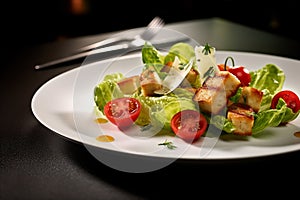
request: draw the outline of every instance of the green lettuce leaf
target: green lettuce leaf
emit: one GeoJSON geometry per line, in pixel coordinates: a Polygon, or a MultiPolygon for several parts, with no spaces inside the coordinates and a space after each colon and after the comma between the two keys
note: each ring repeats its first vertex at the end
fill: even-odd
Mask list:
{"type": "Polygon", "coordinates": [[[178,57],[181,63],[186,64],[194,57],[195,57],[195,52],[193,47],[187,43],[176,43],[170,48],[168,53],[165,58],[165,62],[166,64],[169,60],[174,61],[176,55],[178,57]]]}
{"type": "Polygon", "coordinates": [[[140,91],[134,93],[133,97],[139,100],[142,105],[142,109],[140,114],[137,120],[136,119],[136,124],[144,126],[151,124],[151,126],[163,127],[163,129],[167,130],[171,130],[170,123],[172,117],[179,111],[187,109],[198,110],[198,104],[192,101],[193,93],[181,88],[177,88],[171,93],[167,95],[156,97],[151,97],[143,96],[140,91]]]}
{"type": "Polygon", "coordinates": [[[258,113],[254,116],[255,118],[254,124],[252,130],[252,134],[256,134],[264,130],[265,128],[270,127],[275,127],[281,124],[282,121],[284,117],[286,109],[287,108],[286,105],[284,105],[279,109],[269,109],[258,113]]]}
{"type": "Polygon", "coordinates": [[[250,86],[260,90],[268,89],[270,94],[274,95],[276,93],[282,90],[283,85],[285,80],[285,75],[282,69],[281,69],[277,66],[273,64],[268,64],[256,71],[251,71],[250,73],[251,77],[251,81],[250,86]]]}
{"type": "Polygon", "coordinates": [[[122,79],[123,77],[123,75],[119,73],[115,73],[117,74],[110,74],[105,76],[102,82],[97,85],[94,89],[94,101],[99,110],[99,111],[103,112],[104,107],[107,102],[115,98],[122,97],[124,96],[117,83],[117,81],[122,79]]]}
{"type": "Polygon", "coordinates": [[[165,57],[165,55],[155,48],[151,43],[147,42],[146,42],[143,47],[142,50],[142,62],[145,64],[166,64],[164,63],[165,57]]]}
{"type": "Polygon", "coordinates": [[[296,113],[293,112],[287,105],[284,100],[280,98],[276,107],[276,109],[271,109],[265,110],[256,114],[255,116],[255,120],[253,128],[253,134],[256,134],[268,127],[275,127],[293,120],[296,119],[300,112],[300,110],[296,113]]]}
{"type": "Polygon", "coordinates": [[[228,120],[225,116],[221,115],[216,115],[212,117],[208,117],[206,118],[210,121],[208,122],[213,125],[217,128],[227,133],[232,133],[235,129],[235,128],[232,122],[228,120]]]}
{"type": "Polygon", "coordinates": [[[292,109],[288,107],[287,106],[285,102],[282,98],[280,98],[276,106],[276,109],[281,109],[282,107],[286,107],[285,109],[285,113],[283,118],[281,122],[282,124],[287,123],[294,120],[295,119],[299,116],[300,110],[296,113],[294,113],[292,109]]]}

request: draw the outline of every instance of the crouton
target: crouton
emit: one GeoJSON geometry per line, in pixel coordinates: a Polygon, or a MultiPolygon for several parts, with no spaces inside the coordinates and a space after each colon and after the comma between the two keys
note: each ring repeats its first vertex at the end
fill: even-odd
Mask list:
{"type": "Polygon", "coordinates": [[[141,91],[144,96],[153,96],[157,95],[153,92],[162,88],[162,83],[160,78],[154,67],[149,66],[148,68],[141,73],[140,77],[140,81],[141,91]]]}
{"type": "Polygon", "coordinates": [[[218,113],[226,106],[227,102],[226,94],[225,90],[221,88],[217,89],[218,88],[212,88],[202,87],[198,89],[195,94],[193,100],[198,102],[200,110],[203,112],[205,112],[211,114],[216,114],[218,113]]]}
{"type": "Polygon", "coordinates": [[[233,124],[235,128],[235,129],[233,133],[237,135],[248,136],[248,135],[252,135],[252,128],[254,124],[254,112],[252,108],[244,104],[232,104],[232,105],[228,107],[227,116],[228,120],[230,120],[233,124]]]}
{"type": "Polygon", "coordinates": [[[182,87],[191,87],[191,85],[193,85],[197,80],[199,73],[199,72],[192,68],[187,75],[183,81],[180,85],[182,87]]]}
{"type": "Polygon", "coordinates": [[[193,99],[198,102],[200,109],[205,112],[215,114],[219,113],[224,107],[226,107],[228,100],[228,98],[234,95],[238,89],[241,83],[234,75],[227,71],[220,71],[220,72],[215,75],[215,76],[207,78],[202,87],[198,89],[193,99]]]}
{"type": "Polygon", "coordinates": [[[215,76],[207,78],[203,84],[203,86],[210,88],[224,88],[226,92],[226,97],[228,98],[234,95],[238,89],[240,87],[241,83],[238,78],[234,75],[227,71],[220,71],[220,72],[215,75],[215,76]]]}
{"type": "Polygon", "coordinates": [[[136,76],[132,76],[121,80],[117,82],[118,85],[121,90],[124,94],[131,94],[135,92],[140,86],[139,77],[138,75],[134,75],[136,76]]]}
{"type": "Polygon", "coordinates": [[[241,98],[240,96],[239,103],[245,104],[249,106],[256,112],[258,112],[259,111],[263,96],[263,92],[255,88],[250,87],[247,86],[243,87],[242,86],[241,98]]]}

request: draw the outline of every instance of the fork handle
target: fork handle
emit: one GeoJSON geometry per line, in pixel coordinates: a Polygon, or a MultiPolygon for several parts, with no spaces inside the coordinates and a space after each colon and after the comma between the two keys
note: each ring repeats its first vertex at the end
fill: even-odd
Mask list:
{"type": "MultiPolygon", "coordinates": [[[[132,51],[139,50],[143,47],[143,45],[139,46],[135,46],[128,44],[121,44],[119,45],[114,45],[101,48],[89,51],[83,52],[69,56],[35,66],[35,69],[47,68],[48,67],[76,60],[85,58],[85,57],[89,56],[88,60],[86,61],[91,61],[105,59],[110,58],[115,56],[119,56],[123,55],[132,51]]],[[[191,40],[187,37],[177,37],[179,38],[168,39],[164,39],[153,43],[154,46],[159,49],[162,48],[169,47],[175,43],[188,41],[191,40]]]]}
{"type": "Polygon", "coordinates": [[[116,43],[127,42],[125,41],[130,41],[130,39],[125,37],[117,37],[119,36],[111,38],[110,38],[103,40],[99,42],[94,43],[80,48],[76,51],[79,52],[83,52],[92,50],[97,48],[109,46],[107,45],[115,45],[116,43]]]}

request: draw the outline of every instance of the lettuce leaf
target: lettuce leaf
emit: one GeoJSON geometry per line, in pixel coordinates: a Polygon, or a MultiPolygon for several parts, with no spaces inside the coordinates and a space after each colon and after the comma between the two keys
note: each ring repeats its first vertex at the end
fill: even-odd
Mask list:
{"type": "Polygon", "coordinates": [[[295,119],[299,116],[300,110],[296,113],[294,113],[292,109],[288,107],[286,105],[285,101],[281,98],[280,98],[276,106],[276,109],[281,109],[286,106],[285,110],[285,113],[283,118],[281,122],[282,124],[287,123],[294,120],[295,119]]]}
{"type": "Polygon", "coordinates": [[[276,93],[282,90],[283,85],[285,80],[285,75],[282,69],[280,69],[277,65],[273,64],[266,64],[265,66],[258,70],[250,72],[251,78],[250,88],[251,87],[253,87],[257,89],[262,90],[268,89],[270,94],[274,95],[276,93]]]}
{"type": "Polygon", "coordinates": [[[194,57],[195,57],[195,53],[194,48],[190,45],[186,43],[176,43],[170,48],[168,53],[165,58],[165,63],[166,63],[170,60],[174,61],[175,56],[177,56],[179,59],[181,63],[186,64],[194,57]]]}
{"type": "Polygon", "coordinates": [[[187,91],[183,89],[179,90],[177,90],[173,91],[173,99],[164,105],[162,105],[158,107],[154,110],[153,109],[151,114],[152,118],[152,124],[155,126],[163,127],[163,129],[172,131],[171,130],[171,125],[170,123],[172,118],[176,113],[181,111],[184,110],[199,110],[198,105],[197,103],[192,100],[192,93],[187,91]]]}
{"type": "Polygon", "coordinates": [[[149,125],[157,127],[162,127],[166,130],[171,130],[170,123],[172,117],[178,112],[187,109],[198,110],[198,104],[192,100],[193,93],[181,88],[177,88],[171,93],[167,95],[156,97],[151,97],[143,96],[140,92],[134,93],[133,97],[138,99],[142,105],[142,109],[140,114],[136,122],[136,124],[143,126],[149,125]]]}
{"type": "Polygon", "coordinates": [[[170,61],[174,61],[176,55],[180,60],[183,64],[184,64],[188,63],[195,55],[194,48],[190,45],[187,43],[177,43],[170,47],[170,48],[167,54],[164,54],[153,46],[151,43],[147,42],[143,45],[142,52],[142,62],[145,64],[163,64],[163,65],[169,62],[170,61]]]}
{"type": "Polygon", "coordinates": [[[94,101],[99,110],[99,111],[103,112],[104,107],[107,102],[115,98],[122,97],[124,96],[117,83],[117,81],[122,79],[123,77],[124,76],[120,73],[116,73],[114,74],[110,74],[105,76],[102,82],[97,85],[94,89],[94,101]]]}
{"type": "Polygon", "coordinates": [[[280,109],[271,109],[265,110],[256,114],[255,117],[254,124],[252,130],[252,134],[256,134],[264,130],[265,128],[270,127],[275,127],[281,124],[285,116],[285,112],[287,108],[286,104],[284,102],[281,107],[280,109]]]}
{"type": "Polygon", "coordinates": [[[227,133],[232,133],[235,129],[235,128],[232,122],[228,120],[225,116],[221,115],[217,115],[208,117],[206,118],[209,120],[209,124],[211,124],[215,126],[217,128],[227,133]]]}
{"type": "Polygon", "coordinates": [[[146,42],[143,47],[142,50],[142,62],[145,64],[165,64],[165,55],[156,49],[151,43],[147,42],[146,42]]]}

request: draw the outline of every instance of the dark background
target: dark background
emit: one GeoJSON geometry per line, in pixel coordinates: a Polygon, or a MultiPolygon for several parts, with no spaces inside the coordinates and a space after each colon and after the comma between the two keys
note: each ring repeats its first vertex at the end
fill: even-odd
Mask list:
{"type": "Polygon", "coordinates": [[[272,1],[268,2],[253,0],[223,0],[219,1],[205,0],[175,0],[168,2],[155,0],[147,1],[140,1],[140,3],[134,3],[130,1],[122,1],[78,0],[28,0],[24,1],[9,0],[1,2],[1,24],[2,44],[7,45],[15,44],[22,45],[29,45],[50,42],[79,36],[96,34],[144,26],[155,16],[159,16],[164,19],[166,23],[197,19],[202,19],[214,17],[220,17],[238,23],[291,38],[299,41],[300,32],[298,27],[299,23],[299,11],[296,5],[297,1],[286,0],[284,1],[272,1]],[[76,5],[82,5],[76,9],[76,5]]]}

